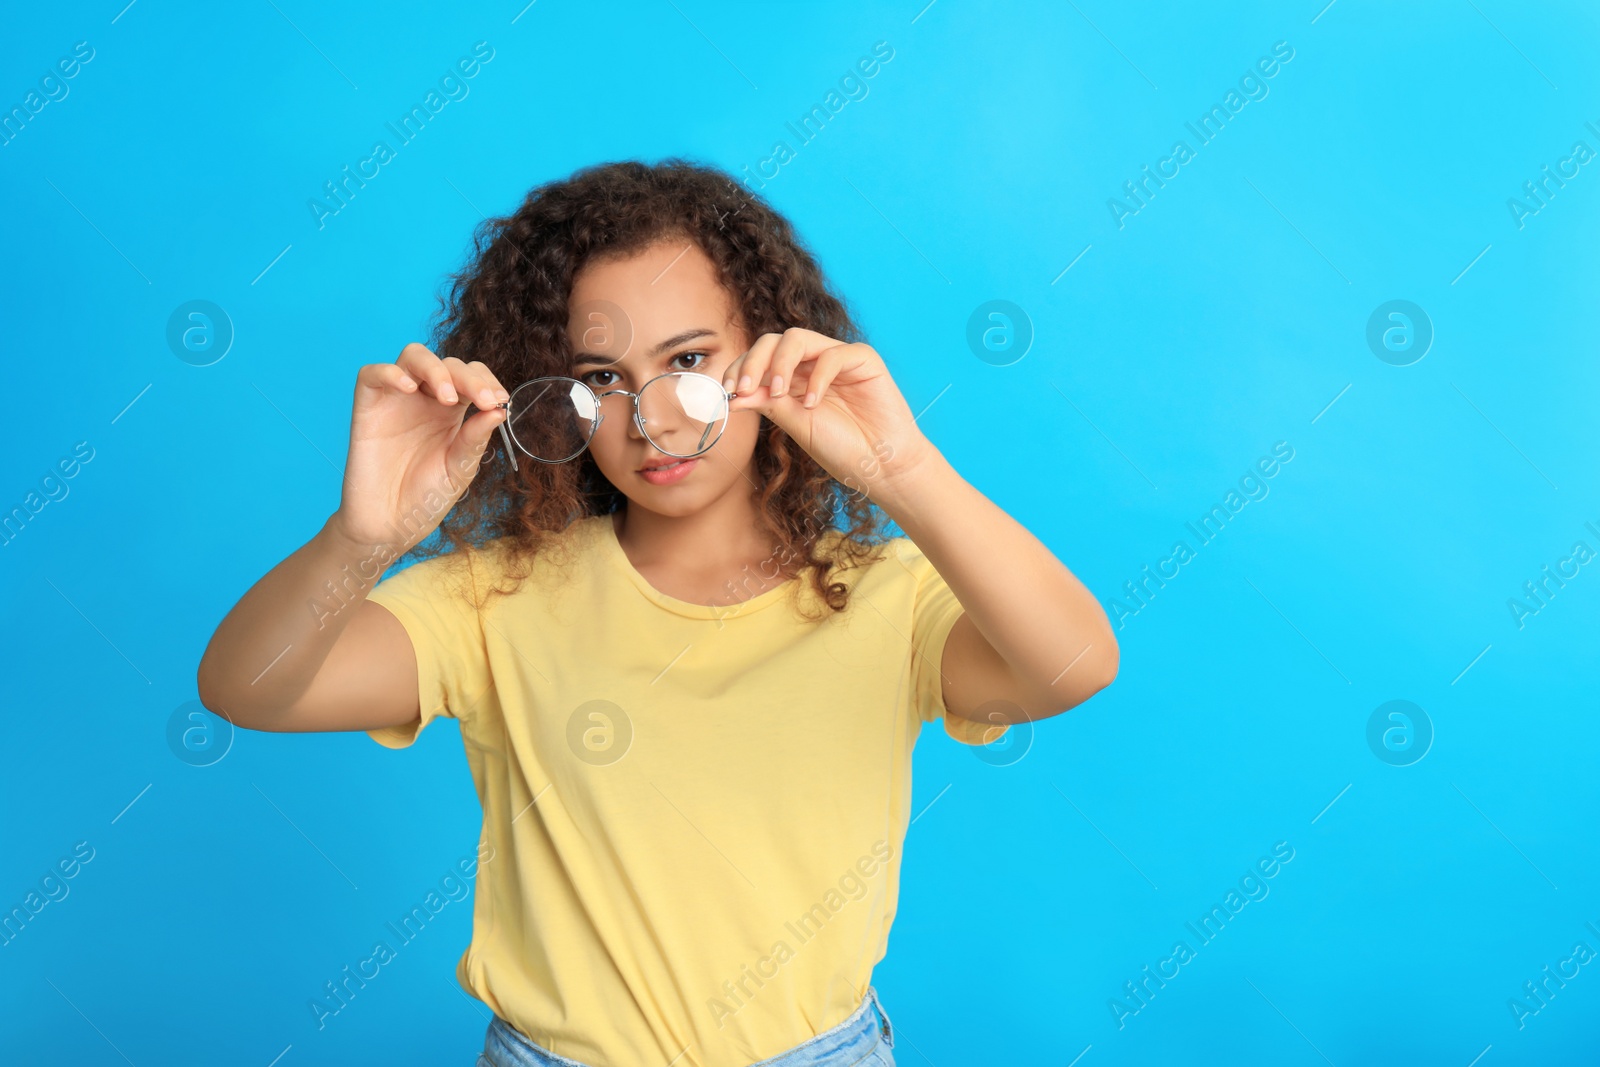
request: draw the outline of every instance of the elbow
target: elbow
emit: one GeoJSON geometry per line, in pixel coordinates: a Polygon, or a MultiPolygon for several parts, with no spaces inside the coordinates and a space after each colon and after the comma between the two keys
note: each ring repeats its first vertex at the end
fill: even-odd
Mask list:
{"type": "Polygon", "coordinates": [[[203,656],[197,668],[196,679],[196,685],[199,702],[209,710],[217,705],[218,697],[215,687],[207,668],[208,662],[203,656]]]}
{"type": "Polygon", "coordinates": [[[1095,692],[1102,690],[1110,685],[1117,677],[1120,664],[1120,648],[1114,638],[1109,638],[1109,651],[1101,658],[1096,676],[1095,692]]]}
{"type": "Polygon", "coordinates": [[[207,712],[227,718],[234,726],[245,726],[235,714],[222,715],[220,709],[228,703],[218,691],[214,683],[207,677],[203,662],[197,674],[197,689],[198,701],[207,712]]]}
{"type": "Polygon", "coordinates": [[[1088,654],[1093,662],[1086,664],[1086,671],[1088,690],[1083,696],[1085,700],[1109,686],[1117,677],[1120,665],[1120,647],[1107,622],[1103,637],[1095,642],[1091,647],[1088,654]]]}
{"type": "Polygon", "coordinates": [[[258,722],[249,718],[247,708],[240,702],[230,697],[225,688],[220,688],[207,667],[207,662],[203,657],[196,674],[197,695],[199,702],[208,712],[227,721],[235,728],[250,729],[262,729],[258,722]]]}
{"type": "Polygon", "coordinates": [[[1060,714],[1081,705],[1112,684],[1118,673],[1120,661],[1120,653],[1114,638],[1108,640],[1108,650],[1085,660],[1080,669],[1075,667],[1071,673],[1077,677],[1067,703],[1063,705],[1059,690],[1054,693],[1049,703],[1048,715],[1060,714]]]}

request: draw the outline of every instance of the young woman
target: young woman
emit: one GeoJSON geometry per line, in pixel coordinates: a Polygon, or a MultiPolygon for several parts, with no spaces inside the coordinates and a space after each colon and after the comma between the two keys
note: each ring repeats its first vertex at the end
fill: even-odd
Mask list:
{"type": "Polygon", "coordinates": [[[911,750],[924,722],[971,746],[1081,703],[1115,678],[1119,650],[1100,604],[1040,542],[960,477],[919,428],[879,353],[867,345],[789,223],[718,170],[672,161],[602,165],[534,190],[513,215],[488,222],[446,302],[434,352],[419,344],[359,371],[341,502],[318,534],[254,585],[220,624],[198,669],[201,700],[242,727],[278,731],[364,730],[386,747],[406,747],[434,717],[457,719],[484,814],[472,935],[456,977],[495,1013],[479,1065],[892,1065],[893,1030],[869,982],[896,911],[901,844],[909,822],[911,750]],[[421,560],[373,586],[387,565],[407,553],[421,560]]]}

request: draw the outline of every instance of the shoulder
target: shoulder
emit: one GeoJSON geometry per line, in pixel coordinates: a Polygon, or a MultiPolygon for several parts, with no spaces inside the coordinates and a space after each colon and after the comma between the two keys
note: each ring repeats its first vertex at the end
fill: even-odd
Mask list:
{"type": "Polygon", "coordinates": [[[893,559],[898,567],[921,581],[936,573],[931,562],[917,545],[909,537],[899,536],[889,540],[885,545],[889,558],[893,559]]]}
{"type": "Polygon", "coordinates": [[[958,610],[959,605],[946,581],[923,551],[908,537],[900,536],[890,539],[885,545],[887,556],[883,566],[884,581],[903,588],[918,612],[926,610],[941,614],[958,610]]]}
{"type": "Polygon", "coordinates": [[[926,564],[926,558],[910,539],[902,535],[875,541],[849,536],[846,531],[835,527],[824,532],[818,540],[815,552],[818,556],[832,560],[834,565],[846,570],[860,568],[870,572],[886,572],[896,575],[906,570],[915,571],[926,564]]]}
{"type": "Polygon", "coordinates": [[[474,598],[491,591],[510,592],[534,574],[565,569],[571,560],[571,553],[591,553],[598,544],[598,535],[606,529],[599,523],[611,521],[606,515],[591,515],[572,522],[562,530],[549,531],[536,542],[523,541],[517,537],[496,537],[482,544],[466,545],[402,564],[381,583],[387,587],[468,593],[474,598]]]}
{"type": "Polygon", "coordinates": [[[833,549],[839,577],[852,586],[860,585],[872,597],[874,590],[882,592],[905,588],[913,597],[927,588],[938,577],[929,560],[911,540],[904,536],[891,537],[877,542],[857,542],[848,546],[839,545],[836,539],[844,535],[839,531],[829,531],[835,542],[827,547],[833,549]]]}

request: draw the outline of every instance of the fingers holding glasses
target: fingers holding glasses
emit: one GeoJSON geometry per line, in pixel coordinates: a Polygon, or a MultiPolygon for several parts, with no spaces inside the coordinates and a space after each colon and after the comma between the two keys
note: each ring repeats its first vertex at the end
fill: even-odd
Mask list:
{"type": "Polygon", "coordinates": [[[734,361],[723,375],[723,385],[726,390],[744,396],[750,395],[762,382],[771,353],[781,338],[780,334],[768,333],[760,336],[751,346],[749,350],[734,361]]]}
{"type": "Polygon", "coordinates": [[[784,332],[772,353],[770,368],[771,378],[769,385],[770,396],[774,398],[801,395],[797,390],[798,379],[801,375],[808,377],[816,371],[810,360],[829,348],[836,346],[838,342],[817,332],[801,328],[790,328],[784,332]]]}
{"type": "Polygon", "coordinates": [[[510,396],[482,361],[465,362],[455,357],[446,357],[441,361],[450,374],[454,390],[459,399],[469,401],[482,411],[494,408],[510,396]]]}
{"type": "Polygon", "coordinates": [[[509,392],[504,388],[490,369],[480,361],[472,361],[466,365],[466,370],[472,374],[472,382],[471,391],[466,394],[475,397],[474,402],[481,409],[487,409],[509,400],[509,392]]]}
{"type": "Polygon", "coordinates": [[[849,344],[838,344],[821,352],[811,365],[809,378],[802,402],[805,408],[814,408],[820,403],[828,388],[856,355],[856,346],[849,344]]]}
{"type": "Polygon", "coordinates": [[[422,344],[414,342],[405,346],[396,361],[397,365],[418,384],[422,393],[434,397],[444,404],[454,404],[458,398],[449,369],[444,364],[432,351],[422,344]]]}
{"type": "Polygon", "coordinates": [[[392,390],[403,393],[414,393],[419,388],[417,380],[396,363],[377,363],[363,365],[358,371],[357,380],[358,394],[362,389],[372,390],[380,394],[385,391],[392,390]]]}
{"type": "Polygon", "coordinates": [[[483,409],[491,408],[509,398],[509,394],[481,361],[465,362],[456,357],[440,358],[421,343],[412,343],[405,346],[395,364],[409,377],[416,382],[423,393],[434,396],[441,404],[452,405],[464,398],[483,409]]]}
{"type": "Polygon", "coordinates": [[[476,411],[465,420],[460,431],[449,445],[450,460],[454,469],[467,470],[469,460],[473,469],[481,465],[492,436],[497,428],[504,434],[504,421],[507,413],[500,407],[491,407],[476,411]]]}
{"type": "Polygon", "coordinates": [[[838,344],[835,340],[811,330],[794,327],[780,333],[764,333],[751,347],[724,375],[724,386],[742,396],[750,396],[759,386],[766,385],[769,399],[795,395],[796,381],[810,376],[815,370],[806,363],[812,357],[838,344]]]}

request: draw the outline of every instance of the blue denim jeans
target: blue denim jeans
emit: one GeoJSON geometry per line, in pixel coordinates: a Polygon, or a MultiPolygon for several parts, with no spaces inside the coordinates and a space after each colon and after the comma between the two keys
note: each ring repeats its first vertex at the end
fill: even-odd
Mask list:
{"type": "MultiPolygon", "coordinates": [[[[875,989],[869,986],[868,993],[854,1013],[840,1024],[774,1057],[759,1062],[750,1067],[896,1067],[892,1052],[894,1041],[893,1029],[877,998],[875,989]]],[[[580,1062],[554,1053],[534,1043],[496,1015],[488,1028],[484,1051],[474,1067],[589,1067],[580,1062]]]]}

